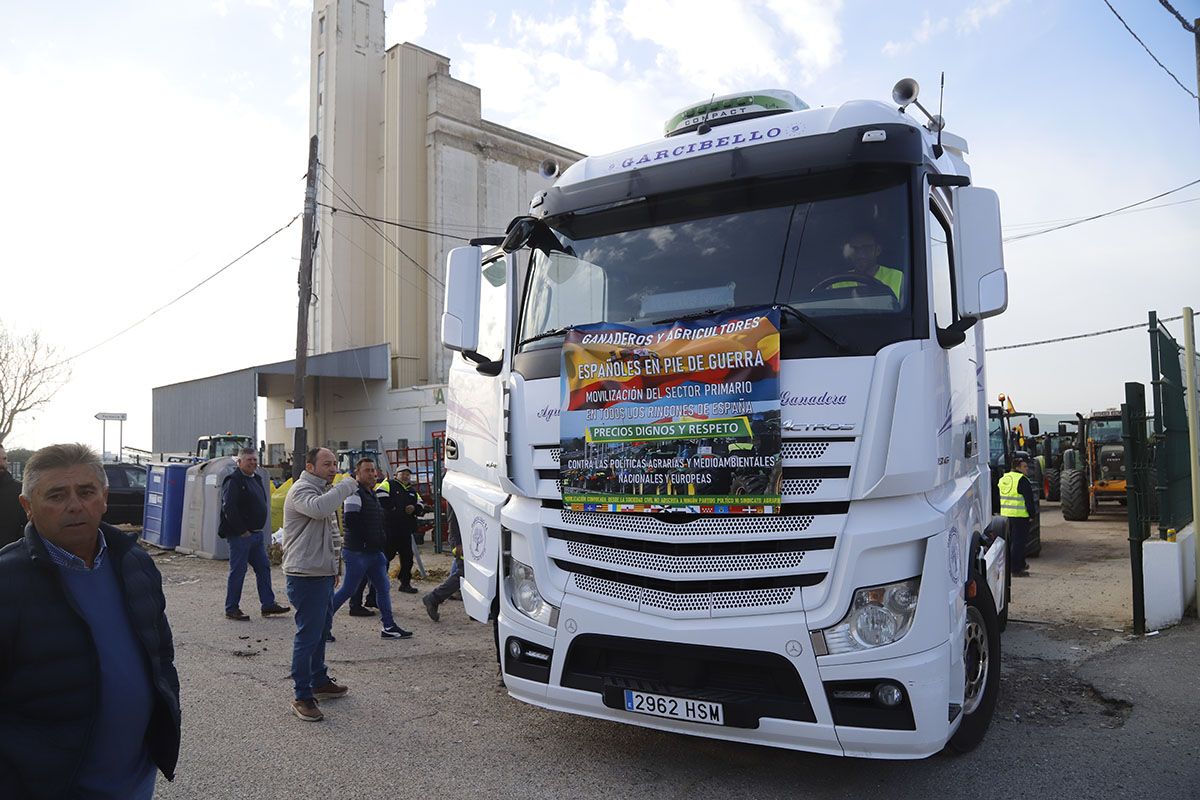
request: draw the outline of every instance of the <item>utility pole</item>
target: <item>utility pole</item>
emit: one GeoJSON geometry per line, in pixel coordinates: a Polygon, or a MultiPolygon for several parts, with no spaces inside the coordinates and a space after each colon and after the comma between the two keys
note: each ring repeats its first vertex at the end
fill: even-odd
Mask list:
{"type": "MultiPolygon", "coordinates": [[[[315,223],[318,137],[314,135],[310,140],[304,210],[302,239],[298,286],[297,338],[295,362],[293,408],[305,409],[305,383],[308,342],[308,315],[312,294],[313,242],[315,223]]],[[[298,479],[304,468],[306,453],[308,449],[306,421],[301,419],[301,424],[295,428],[292,464],[292,479],[298,479]]]]}

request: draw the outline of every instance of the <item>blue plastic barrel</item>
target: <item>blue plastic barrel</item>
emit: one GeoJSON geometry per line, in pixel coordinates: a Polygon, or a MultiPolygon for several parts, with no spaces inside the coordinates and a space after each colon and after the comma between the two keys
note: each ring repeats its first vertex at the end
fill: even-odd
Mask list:
{"type": "Polygon", "coordinates": [[[180,544],[186,475],[189,464],[169,463],[157,463],[149,465],[147,481],[142,539],[150,544],[165,549],[174,549],[180,544]]]}

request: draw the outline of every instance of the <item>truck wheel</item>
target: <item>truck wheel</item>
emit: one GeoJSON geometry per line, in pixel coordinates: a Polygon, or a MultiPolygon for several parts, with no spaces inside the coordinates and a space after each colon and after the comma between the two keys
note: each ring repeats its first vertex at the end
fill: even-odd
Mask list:
{"type": "Polygon", "coordinates": [[[1047,491],[1047,495],[1046,499],[1050,501],[1058,501],[1060,498],[1060,472],[1057,468],[1050,467],[1045,470],[1045,482],[1047,491]]]}
{"type": "Polygon", "coordinates": [[[993,716],[998,697],[1001,664],[999,624],[994,602],[985,580],[975,575],[976,596],[968,600],[966,622],[963,634],[965,681],[961,724],[949,740],[949,748],[958,753],[965,753],[974,749],[982,740],[993,716]]]}
{"type": "Polygon", "coordinates": [[[1060,481],[1061,508],[1064,519],[1072,521],[1087,521],[1089,514],[1089,500],[1087,487],[1083,470],[1075,469],[1062,471],[1060,481]]]}

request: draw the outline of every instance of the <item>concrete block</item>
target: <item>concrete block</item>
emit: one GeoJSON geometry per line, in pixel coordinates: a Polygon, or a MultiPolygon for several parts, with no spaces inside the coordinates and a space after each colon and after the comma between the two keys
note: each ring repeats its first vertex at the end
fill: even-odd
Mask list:
{"type": "Polygon", "coordinates": [[[1197,541],[1194,524],[1189,524],[1177,537],[1177,542],[1180,546],[1182,551],[1183,587],[1185,609],[1195,603],[1197,587],[1196,580],[1196,545],[1197,541]]]}
{"type": "Polygon", "coordinates": [[[1184,548],[1179,541],[1173,542],[1152,539],[1143,543],[1143,573],[1145,592],[1146,627],[1149,631],[1177,624],[1181,621],[1185,607],[1184,567],[1183,562],[1184,548]]]}

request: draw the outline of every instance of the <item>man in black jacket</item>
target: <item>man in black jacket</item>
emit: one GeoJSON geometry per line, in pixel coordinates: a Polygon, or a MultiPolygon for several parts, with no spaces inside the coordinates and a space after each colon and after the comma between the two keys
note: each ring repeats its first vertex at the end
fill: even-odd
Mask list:
{"type": "Polygon", "coordinates": [[[224,615],[230,620],[245,621],[250,619],[239,607],[248,563],[254,569],[262,617],[287,613],[291,608],[277,604],[271,581],[270,563],[265,549],[264,528],[269,520],[270,504],[264,481],[257,473],[258,465],[257,451],[248,447],[241,450],[237,459],[238,468],[224,479],[221,497],[221,519],[217,534],[229,544],[229,571],[224,615]]]}
{"type": "Polygon", "coordinates": [[[43,447],[27,463],[21,502],[30,519],[22,540],[0,549],[0,700],[0,797],[45,800],[78,797],[147,800],[153,796],[157,770],[173,780],[180,744],[179,680],[173,661],[173,639],[166,617],[161,575],[134,537],[100,521],[106,509],[107,489],[105,474],[96,453],[82,444],[43,447]]]}
{"type": "Polygon", "coordinates": [[[6,451],[0,445],[0,547],[20,539],[27,519],[18,499],[21,491],[21,484],[15,480],[8,470],[6,451]]]}

